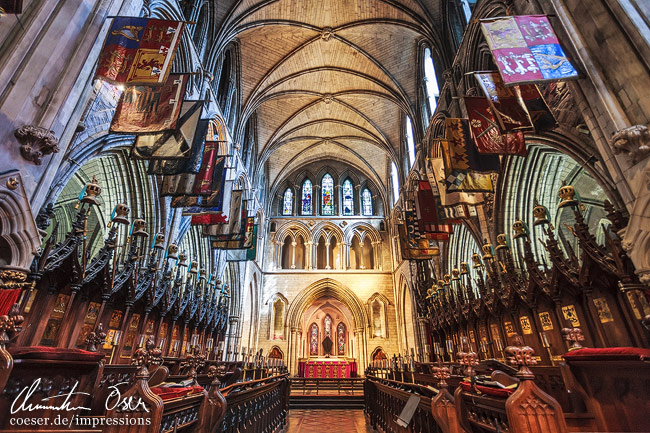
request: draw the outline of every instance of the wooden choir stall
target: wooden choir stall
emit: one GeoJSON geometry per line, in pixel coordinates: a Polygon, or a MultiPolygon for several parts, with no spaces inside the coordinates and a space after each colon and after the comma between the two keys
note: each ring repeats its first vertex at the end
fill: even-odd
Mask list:
{"type": "Polygon", "coordinates": [[[385,431],[468,433],[506,432],[527,433],[565,432],[650,432],[650,332],[650,292],[639,281],[617,233],[627,224],[623,215],[606,202],[610,227],[602,227],[606,238],[600,244],[585,222],[583,206],[576,200],[573,186],[564,185],[560,191],[560,206],[572,211],[573,223],[566,226],[579,247],[575,251],[560,244],[557,231],[549,222],[546,208],[536,204],[534,208],[535,226],[545,234],[538,240],[519,218],[514,224],[512,238],[499,233],[495,249],[487,242],[473,256],[474,279],[467,263],[462,263],[449,274],[431,279],[435,272],[419,261],[417,310],[428,320],[431,353],[373,360],[366,370],[366,408],[373,426],[385,431]],[[407,428],[396,426],[396,420],[409,398],[414,395],[421,399],[407,428]],[[533,242],[540,242],[550,261],[538,261],[533,251],[533,242]]]}
{"type": "Polygon", "coordinates": [[[84,189],[70,232],[63,234],[59,243],[56,225],[36,257],[28,276],[16,276],[0,290],[0,431],[153,432],[209,432],[276,431],[285,426],[288,407],[289,382],[286,368],[280,361],[258,354],[223,354],[229,302],[228,288],[206,271],[203,264],[191,259],[159,234],[150,239],[144,219],[129,220],[129,208],[122,204],[116,205],[103,246],[91,257],[86,234],[88,217],[97,209],[100,188],[94,180],[84,189]],[[255,401],[259,416],[253,419],[246,416],[250,401],[255,401]]]}

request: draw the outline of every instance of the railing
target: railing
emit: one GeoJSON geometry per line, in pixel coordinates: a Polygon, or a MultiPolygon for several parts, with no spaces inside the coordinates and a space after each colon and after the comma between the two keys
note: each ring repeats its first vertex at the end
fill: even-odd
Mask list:
{"type": "Polygon", "coordinates": [[[372,377],[368,377],[364,384],[364,390],[366,410],[371,426],[376,430],[386,433],[400,433],[404,432],[415,433],[442,433],[441,429],[434,420],[431,409],[431,400],[437,393],[429,388],[414,384],[408,384],[391,380],[372,377]],[[413,416],[406,427],[400,426],[397,420],[407,402],[412,395],[418,395],[420,400],[413,416]]]}
{"type": "Polygon", "coordinates": [[[281,430],[286,424],[288,409],[290,387],[288,373],[263,379],[233,384],[221,390],[227,402],[227,409],[226,414],[217,432],[224,433],[257,433],[262,432],[269,433],[281,430]]]}
{"type": "Polygon", "coordinates": [[[335,391],[339,394],[344,393],[348,393],[354,395],[356,391],[360,396],[363,392],[363,388],[364,378],[313,378],[291,377],[291,387],[294,395],[301,393],[304,395],[308,393],[311,395],[318,395],[322,392],[326,394],[330,394],[335,391]]]}

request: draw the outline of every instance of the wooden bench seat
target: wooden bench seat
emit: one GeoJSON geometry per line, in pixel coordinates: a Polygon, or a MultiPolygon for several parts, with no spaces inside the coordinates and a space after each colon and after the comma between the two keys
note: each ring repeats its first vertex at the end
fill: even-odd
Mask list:
{"type": "Polygon", "coordinates": [[[370,377],[365,381],[364,390],[364,396],[366,404],[366,411],[369,417],[369,423],[376,431],[391,432],[443,432],[431,413],[432,399],[436,396],[436,392],[424,386],[380,378],[370,377]],[[397,419],[409,399],[412,395],[417,395],[420,399],[414,414],[406,428],[399,425],[397,419]]]}
{"type": "MultiPolygon", "coordinates": [[[[25,348],[13,352],[17,355],[11,358],[12,368],[9,372],[0,396],[0,430],[25,430],[25,426],[16,425],[12,418],[36,418],[53,420],[59,415],[69,418],[76,415],[84,415],[88,413],[83,408],[91,409],[93,389],[103,367],[101,354],[78,353],[79,358],[75,359],[73,352],[66,351],[61,359],[56,359],[56,350],[41,352],[39,348],[25,348]],[[50,407],[30,410],[29,405],[38,405],[50,407]],[[58,410],[52,407],[59,407],[67,402],[68,410],[58,410]],[[10,415],[12,404],[16,412],[10,415]],[[46,358],[41,360],[41,355],[46,358]]],[[[51,426],[41,430],[46,431],[64,430],[65,426],[58,428],[51,426]]]]}
{"type": "Polygon", "coordinates": [[[469,433],[495,433],[507,431],[517,433],[564,433],[568,431],[561,406],[555,399],[540,389],[534,382],[534,376],[529,367],[535,365],[534,352],[532,348],[525,346],[510,346],[505,349],[511,364],[520,367],[517,376],[519,383],[515,391],[511,391],[498,388],[478,387],[470,383],[462,383],[460,387],[456,389],[454,396],[458,418],[464,430],[469,433]]]}
{"type": "Polygon", "coordinates": [[[650,430],[650,349],[623,347],[606,349],[584,348],[568,352],[564,358],[580,388],[580,392],[584,394],[589,411],[595,415],[598,431],[615,432],[646,432],[650,430]]]}

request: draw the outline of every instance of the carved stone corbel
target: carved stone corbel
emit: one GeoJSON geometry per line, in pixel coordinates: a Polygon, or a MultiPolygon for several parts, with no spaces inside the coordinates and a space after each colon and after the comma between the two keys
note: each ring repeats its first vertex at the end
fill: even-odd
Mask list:
{"type": "Polygon", "coordinates": [[[629,156],[633,165],[645,158],[650,154],[650,131],[646,125],[635,125],[617,131],[612,137],[611,141],[611,145],[615,154],[619,154],[623,153],[629,156]]]}
{"type": "Polygon", "coordinates": [[[52,131],[37,126],[29,125],[24,125],[13,132],[21,145],[20,150],[23,158],[39,166],[42,162],[42,157],[49,154],[58,152],[58,140],[52,131]]]}

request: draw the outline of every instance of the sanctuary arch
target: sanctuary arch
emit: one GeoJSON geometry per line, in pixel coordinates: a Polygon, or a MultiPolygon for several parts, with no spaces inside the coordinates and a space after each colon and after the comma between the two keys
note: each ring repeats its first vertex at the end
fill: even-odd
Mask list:
{"type": "Polygon", "coordinates": [[[288,356],[290,372],[294,376],[298,371],[298,361],[302,358],[326,357],[322,342],[328,334],[333,342],[330,357],[335,358],[352,359],[356,360],[358,366],[366,366],[368,357],[367,347],[369,323],[367,314],[362,302],[351,290],[335,280],[327,278],[312,284],[305,289],[293,300],[287,312],[287,327],[290,331],[288,345],[288,356]],[[341,340],[341,330],[343,335],[341,340]]]}

